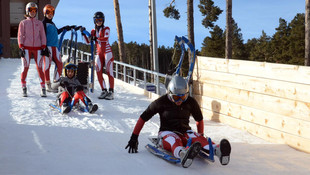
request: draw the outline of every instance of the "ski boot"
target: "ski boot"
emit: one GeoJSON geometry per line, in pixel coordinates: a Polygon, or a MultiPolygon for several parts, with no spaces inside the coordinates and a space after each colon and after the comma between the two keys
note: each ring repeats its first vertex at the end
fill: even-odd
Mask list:
{"type": "Polygon", "coordinates": [[[106,97],[104,98],[107,100],[113,100],[114,98],[114,92],[113,91],[109,91],[106,97]]]}
{"type": "Polygon", "coordinates": [[[67,103],[63,103],[62,107],[61,105],[61,110],[62,114],[66,114],[70,112],[71,110],[70,104],[69,106],[67,103]]]}
{"type": "Polygon", "coordinates": [[[228,164],[230,160],[231,146],[228,140],[226,139],[222,139],[219,145],[215,149],[215,154],[219,159],[219,160],[222,165],[226,165],[228,164]]]}
{"type": "Polygon", "coordinates": [[[23,97],[27,97],[27,88],[26,87],[22,87],[23,93],[23,97]]]}
{"type": "Polygon", "coordinates": [[[44,88],[41,89],[41,95],[40,93],[41,97],[47,97],[46,93],[46,89],[44,88]]]}
{"type": "Polygon", "coordinates": [[[88,107],[89,113],[93,113],[97,111],[98,107],[97,104],[94,104],[94,105],[90,102],[88,102],[88,107]]]}
{"type": "Polygon", "coordinates": [[[200,142],[197,142],[193,143],[190,147],[186,146],[188,147],[182,149],[179,154],[180,155],[181,163],[184,168],[187,168],[192,164],[193,160],[197,155],[200,151],[201,150],[201,146],[200,142]]]}
{"type": "Polygon", "coordinates": [[[97,98],[101,99],[104,99],[108,94],[107,90],[105,88],[101,93],[101,95],[97,98]]]}

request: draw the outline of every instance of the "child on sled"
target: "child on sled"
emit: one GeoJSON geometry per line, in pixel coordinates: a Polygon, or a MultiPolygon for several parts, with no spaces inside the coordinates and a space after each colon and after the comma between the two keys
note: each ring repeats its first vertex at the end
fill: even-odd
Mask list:
{"type": "Polygon", "coordinates": [[[91,100],[87,97],[83,90],[84,89],[80,82],[79,81],[76,76],[77,71],[77,67],[75,64],[71,63],[67,63],[64,67],[64,71],[65,77],[60,77],[58,81],[54,83],[52,83],[52,89],[57,89],[57,87],[59,92],[58,96],[57,103],[61,109],[62,114],[63,113],[68,113],[71,111],[72,107],[76,105],[76,103],[80,100],[83,102],[86,107],[86,108],[89,113],[93,113],[98,110],[98,106],[96,104],[92,104],[91,100]]]}

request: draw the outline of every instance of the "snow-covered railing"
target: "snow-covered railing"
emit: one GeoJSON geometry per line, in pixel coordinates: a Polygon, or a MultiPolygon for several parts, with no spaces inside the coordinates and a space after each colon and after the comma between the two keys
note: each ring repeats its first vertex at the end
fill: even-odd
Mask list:
{"type": "MultiPolygon", "coordinates": [[[[171,78],[171,76],[139,67],[121,62],[117,61],[114,61],[114,72],[115,78],[116,78],[128,83],[132,83],[133,85],[161,95],[161,94],[165,93],[165,89],[163,90],[159,87],[160,83],[160,80],[164,81],[167,78],[171,78]],[[143,79],[139,79],[138,73],[139,74],[143,75],[143,79]],[[154,81],[152,82],[151,83],[152,78],[152,76],[154,81]]],[[[80,61],[85,61],[89,62],[91,57],[91,53],[85,52],[77,49],[76,54],[77,61],[82,60],[80,61]]],[[[64,56],[67,55],[69,49],[64,46],[62,48],[62,52],[64,56]]],[[[74,52],[74,48],[72,48],[73,53],[74,52]]]]}

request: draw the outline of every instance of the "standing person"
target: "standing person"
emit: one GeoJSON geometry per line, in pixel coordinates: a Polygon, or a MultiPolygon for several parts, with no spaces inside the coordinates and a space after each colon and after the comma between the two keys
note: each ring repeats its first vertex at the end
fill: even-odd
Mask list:
{"type": "Polygon", "coordinates": [[[47,86],[47,90],[48,92],[52,92],[50,78],[50,71],[51,61],[53,61],[57,67],[57,72],[55,72],[54,77],[54,81],[57,81],[60,77],[62,73],[63,64],[61,58],[58,48],[58,34],[60,34],[66,26],[60,29],[57,29],[56,25],[54,24],[52,20],[54,16],[55,12],[55,8],[52,5],[49,4],[45,5],[45,6],[43,10],[44,18],[42,22],[43,22],[44,29],[46,34],[47,43],[47,47],[50,53],[50,57],[45,57],[44,62],[44,67],[45,81],[47,86]]]}
{"type": "Polygon", "coordinates": [[[186,168],[190,166],[194,158],[201,150],[208,153],[210,149],[214,149],[215,154],[219,159],[222,165],[226,165],[229,164],[231,148],[229,141],[225,139],[222,140],[219,145],[214,145],[210,148],[207,138],[203,137],[204,131],[203,117],[199,106],[196,100],[189,96],[189,88],[187,83],[182,76],[174,76],[170,82],[169,82],[167,94],[160,97],[149,105],[147,109],[141,115],[136,124],[131,137],[125,149],[129,148],[129,153],[137,153],[138,147],[138,137],[141,130],[146,122],[158,113],[160,117],[160,127],[158,137],[161,140],[159,146],[164,149],[172,153],[175,157],[180,158],[182,166],[186,168]],[[196,122],[198,133],[191,130],[189,123],[189,117],[192,115],[196,122]],[[191,138],[193,144],[189,147],[185,147],[188,138],[191,138]]]}
{"type": "Polygon", "coordinates": [[[18,41],[23,69],[22,68],[21,79],[23,94],[24,97],[27,97],[27,92],[26,79],[30,63],[30,58],[32,57],[34,58],[39,76],[41,88],[41,97],[46,97],[45,81],[44,74],[43,69],[42,71],[43,61],[42,56],[49,56],[48,48],[47,50],[46,45],[46,38],[43,23],[35,18],[37,13],[38,8],[36,4],[30,1],[26,6],[26,16],[25,14],[26,19],[21,21],[19,25],[18,32],[18,41]]]}
{"type": "Polygon", "coordinates": [[[60,107],[61,107],[62,111],[62,113],[69,113],[74,105],[81,100],[87,108],[89,112],[89,113],[93,113],[97,111],[98,107],[96,104],[92,104],[91,100],[87,97],[83,90],[83,87],[79,81],[76,76],[77,68],[76,64],[68,63],[64,66],[64,69],[65,77],[60,77],[57,82],[52,83],[52,88],[55,89],[59,88],[59,92],[57,102],[60,107]]]}
{"type": "MultiPolygon", "coordinates": [[[[98,80],[101,87],[102,91],[101,95],[97,98],[101,99],[105,99],[110,100],[114,99],[114,82],[113,67],[114,59],[111,47],[109,43],[110,29],[109,27],[105,26],[104,27],[105,17],[103,13],[99,11],[95,13],[93,19],[95,24],[95,28],[91,32],[91,39],[95,41],[97,49],[97,51],[95,59],[95,63],[97,75],[98,80]],[[102,74],[103,72],[103,66],[105,66],[109,81],[109,88],[108,90],[102,74]]],[[[86,42],[90,43],[89,42],[89,41],[86,37],[86,42]]]]}

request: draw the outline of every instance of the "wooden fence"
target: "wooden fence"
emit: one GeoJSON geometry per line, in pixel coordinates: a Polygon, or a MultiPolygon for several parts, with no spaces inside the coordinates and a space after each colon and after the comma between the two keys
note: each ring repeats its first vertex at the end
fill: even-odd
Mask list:
{"type": "Polygon", "coordinates": [[[198,56],[193,75],[193,95],[199,103],[204,114],[204,118],[225,123],[237,128],[245,130],[259,137],[274,143],[284,143],[299,150],[310,153],[310,67],[259,62],[236,60],[231,60],[198,56]]]}

